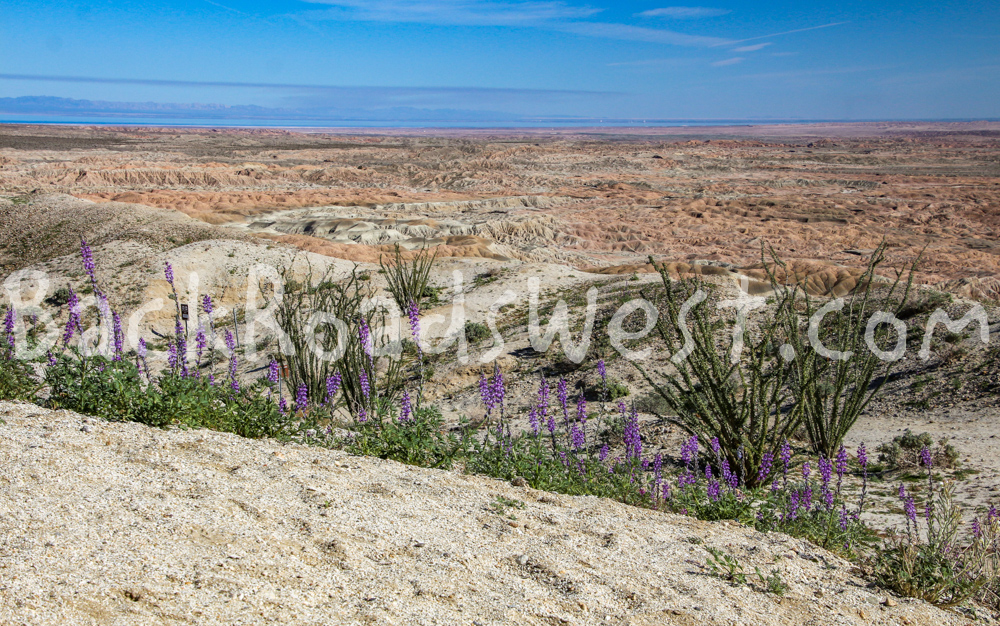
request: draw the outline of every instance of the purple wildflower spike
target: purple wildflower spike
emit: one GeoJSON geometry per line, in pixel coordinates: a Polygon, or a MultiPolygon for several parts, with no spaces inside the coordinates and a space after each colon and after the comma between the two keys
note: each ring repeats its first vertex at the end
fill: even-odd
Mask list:
{"type": "Polygon", "coordinates": [[[362,392],[364,397],[366,401],[370,398],[371,394],[371,389],[369,380],[366,372],[362,369],[359,375],[359,381],[362,392]]]}
{"type": "Polygon", "coordinates": [[[419,312],[419,307],[415,300],[411,300],[408,306],[407,311],[411,333],[411,335],[417,347],[418,352],[421,350],[419,340],[420,333],[419,312]]]}
{"type": "Polygon", "coordinates": [[[637,411],[633,408],[625,423],[623,436],[626,453],[626,459],[631,460],[637,460],[641,458],[642,450],[641,437],[639,428],[637,411]]]}
{"type": "Polygon", "coordinates": [[[412,417],[412,406],[410,397],[407,391],[404,390],[402,396],[400,409],[399,420],[402,423],[407,423],[411,421],[412,417]]]}
{"type": "Polygon", "coordinates": [[[276,360],[272,358],[268,366],[267,380],[273,384],[277,384],[279,380],[279,366],[276,360]]]}
{"type": "Polygon", "coordinates": [[[169,262],[165,262],[164,270],[164,274],[167,281],[173,288],[174,285],[174,274],[172,266],[169,262]]]}
{"type": "Polygon", "coordinates": [[[340,389],[342,382],[342,376],[340,372],[336,372],[333,376],[328,377],[326,380],[326,397],[325,402],[329,404],[333,402],[334,397],[340,389]]]}
{"type": "Polygon", "coordinates": [[[933,465],[933,457],[930,449],[925,445],[920,452],[921,464],[929,470],[931,470],[933,465]]]}
{"type": "Polygon", "coordinates": [[[300,411],[305,411],[308,407],[308,389],[305,383],[303,382],[298,385],[296,396],[296,409],[300,411]]]}
{"type": "Polygon", "coordinates": [[[6,340],[9,349],[8,354],[8,358],[13,358],[15,350],[15,338],[14,331],[16,323],[16,312],[13,307],[9,307],[6,312],[4,319],[4,328],[6,336],[6,340]]]}
{"type": "Polygon", "coordinates": [[[538,411],[537,407],[531,407],[528,417],[529,425],[531,429],[533,436],[538,437],[540,430],[540,425],[538,415],[538,411]]]}
{"type": "Polygon", "coordinates": [[[770,452],[766,452],[762,457],[757,480],[758,484],[762,484],[770,474],[773,463],[773,454],[770,452]]]}
{"type": "Polygon", "coordinates": [[[113,330],[113,360],[118,361],[122,360],[124,345],[124,335],[120,315],[116,312],[112,312],[113,330]]]}
{"type": "Polygon", "coordinates": [[[868,464],[868,460],[866,448],[863,442],[858,446],[857,452],[857,456],[859,464],[863,469],[867,469],[868,464]]]}
{"type": "Polygon", "coordinates": [[[207,294],[205,294],[202,299],[202,309],[206,315],[211,316],[214,309],[213,302],[211,296],[207,294]]]}

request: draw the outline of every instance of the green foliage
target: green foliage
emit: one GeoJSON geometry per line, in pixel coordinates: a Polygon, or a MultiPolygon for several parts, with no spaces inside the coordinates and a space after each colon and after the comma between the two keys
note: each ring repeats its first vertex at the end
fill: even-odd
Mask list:
{"type": "Polygon", "coordinates": [[[794,314],[794,295],[788,291],[779,299],[776,312],[765,319],[755,336],[746,338],[742,354],[734,363],[729,351],[721,346],[715,335],[718,320],[712,316],[718,302],[718,294],[706,292],[700,279],[692,279],[673,284],[667,269],[650,258],[650,262],[659,270],[665,293],[665,312],[658,317],[655,328],[671,355],[679,355],[683,346],[691,351],[686,358],[674,358],[676,372],[662,374],[655,379],[641,364],[635,364],[673,414],[661,417],[706,441],[719,438],[724,455],[748,485],[755,486],[761,461],[767,452],[776,457],[779,444],[792,435],[801,423],[802,407],[793,401],[791,390],[793,369],[772,346],[780,345],[785,329],[782,317],[794,314]],[[690,329],[690,340],[682,335],[690,329]]]}
{"type": "Polygon", "coordinates": [[[227,385],[211,385],[205,378],[181,377],[170,372],[152,383],[144,381],[136,365],[129,361],[113,361],[100,356],[81,357],[73,350],[61,355],[46,371],[46,382],[50,389],[49,405],[54,408],[66,409],[115,421],[133,421],[156,427],[181,424],[194,428],[207,428],[253,438],[286,436],[300,427],[288,416],[283,416],[274,402],[268,399],[260,386],[235,392],[227,385]]]}
{"type": "Polygon", "coordinates": [[[485,339],[491,335],[491,332],[485,324],[478,322],[470,321],[466,321],[464,327],[467,340],[472,343],[476,343],[485,339]]]}
{"type": "Polygon", "coordinates": [[[978,536],[963,545],[958,536],[961,514],[953,500],[953,485],[949,485],[938,491],[934,500],[932,516],[928,525],[926,542],[914,539],[912,535],[891,537],[871,555],[866,565],[872,578],[880,585],[902,595],[921,599],[940,606],[953,606],[973,598],[982,597],[984,591],[999,588],[1000,560],[996,547],[1000,536],[1000,520],[990,517],[978,536]]]}
{"type": "Polygon", "coordinates": [[[510,509],[525,509],[525,502],[515,499],[511,499],[498,495],[494,501],[489,503],[489,509],[500,517],[512,520],[517,520],[516,515],[510,512],[510,509]]]}
{"type": "Polygon", "coordinates": [[[156,388],[144,383],[135,364],[127,361],[113,361],[101,356],[82,357],[73,350],[59,355],[55,364],[47,367],[45,381],[50,390],[48,404],[53,408],[70,410],[103,418],[112,421],[133,421],[152,426],[163,427],[172,422],[174,418],[157,409],[162,398],[156,388]]]}
{"type": "Polygon", "coordinates": [[[936,447],[932,436],[928,433],[914,434],[907,428],[903,434],[894,437],[892,441],[881,444],[875,449],[878,454],[878,463],[886,470],[908,469],[917,467],[921,464],[920,459],[921,450],[926,446],[931,452],[935,467],[950,468],[958,467],[960,454],[958,450],[944,438],[938,441],[936,447]]]}
{"type": "Polygon", "coordinates": [[[39,385],[36,381],[29,363],[17,359],[0,357],[0,400],[32,400],[39,389],[39,385]]]}
{"type": "Polygon", "coordinates": [[[628,387],[622,382],[611,378],[608,382],[608,399],[612,401],[628,396],[631,393],[628,387]]]}
{"type": "Polygon", "coordinates": [[[387,401],[382,400],[373,415],[364,421],[356,422],[352,436],[346,442],[346,450],[354,454],[383,458],[417,466],[449,469],[466,448],[467,440],[458,438],[452,433],[442,433],[443,419],[439,410],[432,406],[423,406],[416,410],[411,420],[402,423],[387,401]]]}
{"type": "Polygon", "coordinates": [[[394,247],[394,255],[390,262],[381,257],[379,262],[386,279],[388,289],[401,311],[405,313],[409,306],[410,302],[415,302],[419,305],[425,295],[437,298],[437,292],[428,288],[429,275],[436,257],[436,252],[430,255],[426,249],[422,250],[409,262],[404,261],[400,247],[397,243],[394,247]]]}
{"type": "Polygon", "coordinates": [[[706,560],[706,565],[711,575],[736,585],[747,585],[747,577],[743,567],[737,559],[731,555],[717,548],[711,547],[705,547],[709,554],[706,560]]]}
{"type": "MultiPolygon", "coordinates": [[[[795,284],[785,292],[802,308],[778,306],[779,316],[785,327],[785,339],[794,350],[792,385],[795,406],[802,408],[802,420],[814,452],[829,458],[834,455],[851,427],[892,374],[896,362],[884,361],[866,345],[865,337],[866,329],[872,315],[878,312],[889,312],[899,317],[911,291],[913,277],[919,257],[907,268],[896,271],[896,279],[887,285],[878,282],[876,271],[885,260],[886,245],[884,241],[873,253],[864,273],[857,279],[857,287],[842,309],[826,315],[817,336],[827,348],[844,354],[853,353],[852,357],[837,360],[821,355],[812,345],[806,329],[820,307],[820,300],[809,295],[804,282],[795,284]],[[905,273],[908,280],[901,281],[905,273]]],[[[789,275],[793,273],[778,259],[772,248],[771,253],[772,265],[764,263],[773,289],[781,289],[774,271],[779,266],[789,275]]],[[[884,347],[894,332],[890,324],[880,324],[874,329],[873,338],[876,345],[884,347]]]]}
{"type": "MultiPolygon", "coordinates": [[[[288,368],[289,390],[297,390],[300,384],[306,384],[310,406],[326,401],[326,380],[337,372],[341,372],[343,400],[353,415],[364,409],[373,399],[365,397],[361,381],[363,372],[372,389],[378,389],[383,398],[394,398],[399,393],[401,382],[401,362],[397,359],[381,359],[386,367],[378,368],[379,360],[369,356],[361,342],[360,329],[363,323],[370,329],[380,329],[387,317],[381,309],[362,312],[362,304],[372,293],[371,287],[361,282],[355,269],[345,281],[333,281],[329,275],[314,277],[311,272],[301,281],[293,279],[290,269],[281,269],[285,287],[283,298],[276,306],[275,317],[286,339],[277,357],[280,364],[288,368]],[[332,358],[342,351],[338,360],[332,358]]],[[[386,347],[388,340],[380,333],[372,331],[370,347],[372,354],[386,347]]]]}

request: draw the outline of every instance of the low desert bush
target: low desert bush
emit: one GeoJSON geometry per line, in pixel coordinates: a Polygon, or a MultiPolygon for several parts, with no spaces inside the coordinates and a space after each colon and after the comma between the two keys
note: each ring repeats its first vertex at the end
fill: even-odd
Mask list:
{"type": "Polygon", "coordinates": [[[946,438],[939,439],[936,446],[932,436],[928,433],[914,434],[907,428],[903,434],[895,437],[890,441],[879,445],[875,450],[878,454],[877,462],[886,470],[910,469],[921,465],[921,453],[925,448],[930,450],[935,467],[950,468],[958,468],[960,453],[946,438]]]}

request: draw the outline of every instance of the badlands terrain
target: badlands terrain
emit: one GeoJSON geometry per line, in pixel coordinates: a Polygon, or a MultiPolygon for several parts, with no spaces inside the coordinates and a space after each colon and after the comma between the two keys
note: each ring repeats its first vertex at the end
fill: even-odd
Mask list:
{"type": "MultiPolygon", "coordinates": [[[[763,292],[762,247],[769,244],[816,298],[848,294],[880,241],[889,246],[883,277],[917,259],[914,321],[940,305],[956,319],[978,301],[989,314],[990,346],[978,342],[978,329],[940,341],[928,361],[917,358],[918,341],[911,340],[899,371],[847,438],[872,448],[909,429],[948,438],[961,454],[959,498],[968,514],[1000,501],[1000,363],[1000,124],[870,124],[755,127],[498,131],[323,131],[0,127],[0,277],[19,277],[21,302],[39,302],[56,329],[66,314],[52,297],[60,286],[86,287],[78,251],[81,236],[94,248],[98,279],[115,307],[130,318],[130,341],[171,333],[173,320],[162,264],[172,262],[182,299],[196,311],[199,294],[213,294],[222,320],[236,310],[241,332],[263,299],[259,286],[276,266],[344,278],[355,268],[380,290],[379,258],[398,246],[409,257],[426,248],[437,254],[431,281],[439,295],[423,315],[440,314],[445,323],[425,324],[431,336],[444,334],[450,314],[455,271],[461,274],[467,319],[485,323],[491,307],[507,291],[514,293],[498,320],[505,343],[473,342],[467,364],[446,353],[435,357],[427,392],[451,422],[478,415],[476,381],[492,359],[508,374],[511,402],[522,406],[533,393],[539,371],[594,382],[598,357],[641,407],[646,445],[675,455],[682,433],[658,421],[650,389],[636,369],[596,337],[585,361],[574,364],[555,349],[541,356],[530,348],[525,331],[528,280],[538,279],[543,306],[563,297],[579,321],[588,287],[598,287],[599,330],[620,303],[656,285],[648,257],[667,263],[674,277],[698,275],[734,291],[739,284],[763,292]]],[[[514,537],[509,550],[456,562],[455,549],[397,529],[388,542],[368,549],[359,527],[306,531],[324,525],[307,506],[314,491],[359,490],[359,506],[370,507],[386,493],[416,494],[400,467],[205,434],[155,433],[134,425],[95,426],[103,439],[98,451],[125,500],[135,477],[121,459],[160,454],[146,464],[172,476],[186,491],[209,488],[191,471],[225,482],[229,465],[266,473],[294,472],[302,480],[301,516],[281,523],[276,513],[293,505],[278,499],[257,507],[255,533],[278,533],[306,566],[365,558],[364,572],[403,558],[416,573],[375,592],[342,573],[297,594],[357,622],[377,622],[409,605],[415,613],[398,623],[456,623],[480,612],[482,623],[594,623],[635,617],[669,623],[947,623],[955,614],[890,611],[873,592],[857,590],[843,567],[825,592],[802,585],[784,602],[763,606],[702,575],[679,552],[661,565],[675,591],[619,588],[614,580],[639,580],[636,567],[585,544],[588,515],[609,529],[637,526],[624,545],[661,545],[673,540],[652,527],[654,514],[586,500],[557,499],[571,553],[527,529],[554,515],[532,503],[516,538],[471,502],[514,491],[488,481],[420,470],[427,510],[412,511],[414,527],[432,523],[432,504],[454,488],[469,500],[440,514],[472,531],[514,537]],[[554,580],[593,586],[595,599],[577,604],[542,586],[535,614],[511,615],[500,597],[521,592],[538,567],[554,580]],[[424,579],[435,558],[468,572],[468,579],[424,579]],[[349,588],[357,598],[335,607],[320,596],[349,588]],[[195,469],[201,447],[218,457],[218,468],[195,469]],[[708,599],[689,602],[686,584],[708,599]],[[392,605],[405,592],[421,600],[392,605]],[[289,455],[284,461],[270,468],[270,455],[289,455]],[[348,482],[324,487],[335,473],[348,482]],[[178,453],[135,451],[153,446],[178,453]]],[[[58,491],[47,473],[24,468],[54,462],[66,472],[88,462],[79,417],[9,405],[4,454],[24,466],[7,477],[0,515],[5,542],[25,527],[33,529],[2,557],[21,582],[5,583],[2,621],[22,613],[10,592],[32,599],[25,623],[46,623],[46,615],[98,623],[183,620],[198,605],[217,605],[221,596],[198,590],[197,580],[258,617],[296,621],[285,599],[240,598],[246,585],[288,589],[298,565],[269,566],[278,554],[253,554],[249,538],[201,537],[224,506],[212,500],[213,513],[190,511],[181,503],[157,504],[157,516],[176,509],[175,531],[191,535],[192,556],[185,572],[162,572],[146,588],[129,584],[162,547],[144,546],[112,582],[91,571],[94,588],[75,600],[52,585],[87,589],[67,574],[62,583],[30,573],[60,552],[64,563],[86,558],[68,546],[81,528],[58,530],[55,499],[15,517],[15,494],[29,488],[58,491]]],[[[728,544],[745,545],[748,532],[671,517],[665,527],[678,536],[719,534],[728,544]]],[[[148,532],[154,500],[136,502],[136,526],[118,536],[124,547],[148,532]]],[[[873,515],[892,524],[900,520],[887,485],[873,515]]],[[[801,580],[819,575],[820,566],[807,560],[801,580]]],[[[257,338],[263,359],[273,347],[265,333],[257,338]]],[[[809,552],[807,547],[780,547],[773,554],[809,552]]],[[[304,609],[300,621],[322,621],[304,609]]],[[[541,494],[511,495],[533,503],[541,494]]],[[[391,523],[372,516],[372,529],[391,523]]],[[[267,361],[244,363],[248,371],[267,361]]]]}

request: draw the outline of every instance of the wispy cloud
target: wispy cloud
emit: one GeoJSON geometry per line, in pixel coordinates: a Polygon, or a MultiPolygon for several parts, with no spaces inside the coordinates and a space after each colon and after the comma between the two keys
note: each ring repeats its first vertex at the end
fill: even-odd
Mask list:
{"type": "Polygon", "coordinates": [[[741,39],[732,43],[741,43],[763,39],[771,38],[786,35],[839,26],[850,22],[845,21],[843,22],[839,22],[831,23],[810,27],[786,31],[764,35],[741,39]]]}
{"type": "Polygon", "coordinates": [[[726,66],[737,64],[745,60],[745,57],[735,57],[731,58],[714,62],[710,65],[717,67],[726,66]]]}
{"type": "Polygon", "coordinates": [[[553,29],[576,34],[607,38],[696,47],[709,47],[730,44],[731,40],[715,37],[690,35],[664,29],[654,29],[614,23],[584,22],[569,22],[564,24],[552,25],[553,29]]]}
{"type": "Polygon", "coordinates": [[[0,74],[0,81],[24,81],[134,85],[161,87],[250,88],[285,94],[291,98],[341,98],[345,100],[362,100],[372,106],[425,106],[435,104],[441,105],[466,99],[495,101],[509,99],[538,98],[553,100],[580,97],[616,97],[622,95],[618,92],[575,90],[464,87],[368,87],[331,85],[177,80],[95,77],[26,74],[0,74]]]}
{"type": "Polygon", "coordinates": [[[309,3],[329,6],[329,10],[309,12],[309,17],[321,19],[346,19],[364,21],[421,23],[447,25],[498,26],[523,25],[535,25],[590,17],[602,11],[602,9],[585,6],[574,6],[558,1],[541,1],[507,2],[486,0],[304,0],[309,3]]]}
{"type": "Polygon", "coordinates": [[[732,12],[726,9],[703,7],[671,6],[644,11],[635,15],[642,17],[662,17],[674,19],[694,19],[721,16],[732,12]]]}
{"type": "Polygon", "coordinates": [[[772,45],[772,42],[762,43],[734,48],[734,52],[751,52],[758,51],[768,46],[772,45]]]}

